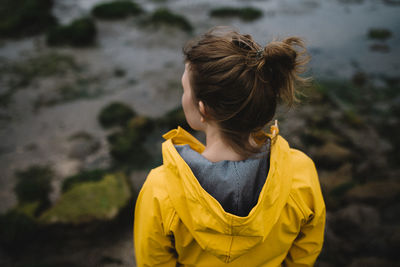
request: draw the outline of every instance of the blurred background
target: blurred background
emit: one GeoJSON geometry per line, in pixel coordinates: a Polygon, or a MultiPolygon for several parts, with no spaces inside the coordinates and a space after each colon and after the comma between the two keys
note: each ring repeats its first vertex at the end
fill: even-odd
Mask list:
{"type": "Polygon", "coordinates": [[[133,246],[133,215],[136,196],[149,170],[161,163],[161,135],[179,125],[189,130],[179,103],[182,90],[180,81],[184,68],[181,48],[187,40],[217,25],[229,25],[253,36],[263,46],[273,39],[294,35],[302,37],[312,57],[307,75],[314,77],[314,85],[301,94],[302,103],[291,109],[280,107],[276,117],[279,121],[280,134],[294,147],[302,150],[312,157],[316,163],[327,208],[327,222],[324,248],[315,266],[398,266],[400,246],[400,125],[400,0],[146,0],[105,2],[101,0],[0,0],[0,192],[0,265],[24,267],[83,266],[135,266],[133,246]]]}

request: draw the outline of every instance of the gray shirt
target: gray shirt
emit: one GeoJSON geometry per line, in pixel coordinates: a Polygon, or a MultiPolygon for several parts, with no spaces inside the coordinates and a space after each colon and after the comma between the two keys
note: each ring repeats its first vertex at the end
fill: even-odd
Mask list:
{"type": "Polygon", "coordinates": [[[191,149],[189,145],[174,145],[178,152],[188,165],[203,188],[218,201],[226,212],[240,216],[246,216],[257,203],[259,195],[266,179],[269,168],[269,143],[262,152],[254,157],[239,161],[230,161],[226,160],[217,162],[211,162],[204,157],[199,153],[191,149]]]}

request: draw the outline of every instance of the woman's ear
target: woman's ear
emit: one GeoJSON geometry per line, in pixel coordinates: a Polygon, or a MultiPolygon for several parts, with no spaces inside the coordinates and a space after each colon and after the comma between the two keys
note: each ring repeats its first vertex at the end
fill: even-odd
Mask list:
{"type": "Polygon", "coordinates": [[[198,102],[200,115],[201,116],[200,119],[201,122],[204,122],[205,120],[206,114],[206,110],[203,102],[201,101],[198,102]]]}

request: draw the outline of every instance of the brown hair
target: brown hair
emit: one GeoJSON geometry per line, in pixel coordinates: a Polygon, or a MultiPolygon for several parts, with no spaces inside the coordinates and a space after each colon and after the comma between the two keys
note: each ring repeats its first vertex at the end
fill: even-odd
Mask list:
{"type": "MultiPolygon", "coordinates": [[[[306,85],[312,78],[303,78],[298,75],[305,71],[305,66],[310,59],[302,39],[295,36],[286,38],[281,41],[274,40],[263,47],[256,43],[250,35],[243,35],[230,28],[220,27],[215,27],[199,37],[188,42],[183,49],[184,56],[190,67],[190,80],[195,103],[202,101],[206,107],[207,118],[217,122],[225,141],[238,153],[246,158],[256,153],[260,152],[261,146],[256,147],[249,142],[249,136],[258,136],[266,124],[271,121],[276,111],[277,102],[281,99],[290,105],[297,100],[295,96],[295,85],[301,84],[306,85]],[[298,46],[304,50],[297,51],[294,46],[298,46]]],[[[266,138],[260,143],[266,143],[266,138]]]]}

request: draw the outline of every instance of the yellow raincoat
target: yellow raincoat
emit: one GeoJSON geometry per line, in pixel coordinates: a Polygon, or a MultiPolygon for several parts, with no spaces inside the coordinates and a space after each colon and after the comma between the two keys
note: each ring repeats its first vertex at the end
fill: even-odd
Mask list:
{"type": "Polygon", "coordinates": [[[262,189],[257,203],[246,217],[241,217],[225,212],[219,202],[203,189],[189,167],[173,145],[189,144],[191,148],[201,153],[205,146],[183,129],[179,127],[163,135],[166,140],[162,145],[163,165],[152,170],[149,174],[140,192],[136,203],[134,227],[134,241],[137,266],[236,266],[244,267],[251,266],[313,266],[322,248],[325,223],[325,206],[316,170],[313,161],[299,150],[291,149],[286,141],[279,135],[273,138],[271,147],[270,166],[266,181],[262,189]]]}

